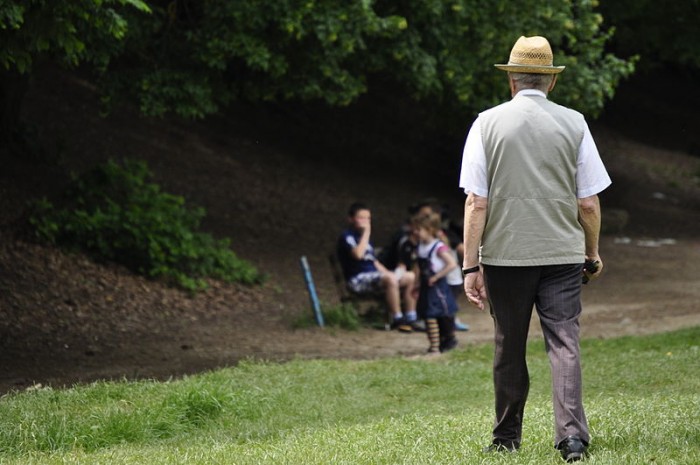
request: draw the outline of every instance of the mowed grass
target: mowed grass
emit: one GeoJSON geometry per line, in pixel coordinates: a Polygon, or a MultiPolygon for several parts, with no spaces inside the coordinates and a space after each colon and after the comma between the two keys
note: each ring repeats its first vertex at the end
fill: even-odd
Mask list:
{"type": "MultiPolygon", "coordinates": [[[[468,346],[436,360],[389,359],[373,361],[293,361],[285,364],[250,362],[231,368],[168,382],[108,382],[58,390],[42,389],[10,394],[0,399],[0,464],[555,464],[564,463],[553,447],[549,368],[542,341],[531,342],[528,356],[532,383],[525,419],[523,446],[517,454],[485,454],[480,450],[489,443],[493,411],[493,391],[491,379],[492,346],[468,346]]],[[[666,334],[608,340],[587,340],[582,342],[586,406],[593,439],[587,463],[612,465],[629,464],[699,464],[700,456],[700,327],[666,334]]]]}

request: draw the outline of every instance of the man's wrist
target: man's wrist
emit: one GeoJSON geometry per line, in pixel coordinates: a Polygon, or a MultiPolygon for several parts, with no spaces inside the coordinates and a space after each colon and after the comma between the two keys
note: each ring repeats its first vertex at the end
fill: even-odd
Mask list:
{"type": "Polygon", "coordinates": [[[463,276],[465,276],[471,273],[477,272],[480,271],[480,267],[481,266],[477,265],[473,267],[466,267],[462,268],[462,272],[463,276]]]}

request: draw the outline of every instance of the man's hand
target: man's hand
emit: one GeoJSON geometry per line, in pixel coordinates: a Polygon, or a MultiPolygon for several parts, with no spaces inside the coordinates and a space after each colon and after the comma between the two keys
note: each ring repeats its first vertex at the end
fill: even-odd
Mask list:
{"type": "Polygon", "coordinates": [[[464,279],[464,288],[466,296],[469,302],[480,309],[484,310],[486,299],[487,301],[487,294],[482,271],[467,274],[464,279]]]}
{"type": "Polygon", "coordinates": [[[371,218],[368,211],[366,214],[359,213],[352,219],[353,227],[361,232],[359,242],[351,251],[352,256],[357,260],[362,260],[364,257],[370,242],[371,228],[371,218]]]}
{"type": "Polygon", "coordinates": [[[604,266],[602,261],[600,257],[596,255],[586,255],[586,264],[583,269],[584,279],[584,284],[588,282],[596,279],[600,276],[604,266]],[[590,263],[592,265],[587,265],[590,263]]]}

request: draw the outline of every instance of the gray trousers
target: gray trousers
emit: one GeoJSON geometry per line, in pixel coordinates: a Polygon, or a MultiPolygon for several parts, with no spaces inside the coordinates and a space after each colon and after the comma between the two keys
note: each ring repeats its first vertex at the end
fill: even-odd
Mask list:
{"type": "Polygon", "coordinates": [[[533,305],[538,313],[551,369],[553,388],[553,406],[555,421],[555,446],[568,436],[577,436],[587,444],[590,440],[588,426],[582,403],[582,385],[579,342],[579,318],[581,311],[582,264],[523,267],[484,266],[484,274],[495,331],[494,377],[496,418],[493,433],[494,442],[521,441],[523,415],[529,389],[529,376],[526,361],[526,346],[533,305]]]}

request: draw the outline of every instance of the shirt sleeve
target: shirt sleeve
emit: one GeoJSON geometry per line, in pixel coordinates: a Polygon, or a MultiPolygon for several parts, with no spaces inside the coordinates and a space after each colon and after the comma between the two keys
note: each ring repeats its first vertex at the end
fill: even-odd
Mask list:
{"type": "Polygon", "coordinates": [[[447,251],[449,253],[451,250],[451,248],[447,245],[445,243],[441,243],[437,248],[435,253],[438,255],[443,251],[447,251]]]}
{"type": "Polygon", "coordinates": [[[349,250],[355,248],[358,244],[354,236],[348,233],[349,234],[346,234],[344,239],[345,241],[345,247],[349,250]]]}
{"type": "Polygon", "coordinates": [[[482,139],[480,121],[478,117],[472,125],[467,136],[463,152],[462,163],[459,186],[464,189],[465,194],[472,192],[477,195],[483,197],[488,197],[488,182],[486,168],[486,157],[482,139]]]}
{"type": "Polygon", "coordinates": [[[350,231],[344,231],[339,239],[337,247],[339,252],[342,251],[341,253],[349,256],[352,249],[357,246],[357,242],[350,231]]]}
{"type": "Polygon", "coordinates": [[[611,184],[611,180],[605,168],[587,123],[584,130],[584,135],[578,153],[576,178],[577,188],[577,197],[580,198],[590,197],[599,193],[605,189],[611,184]]]}

